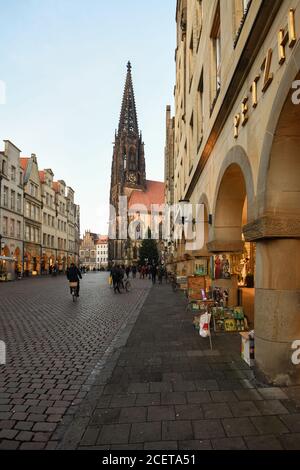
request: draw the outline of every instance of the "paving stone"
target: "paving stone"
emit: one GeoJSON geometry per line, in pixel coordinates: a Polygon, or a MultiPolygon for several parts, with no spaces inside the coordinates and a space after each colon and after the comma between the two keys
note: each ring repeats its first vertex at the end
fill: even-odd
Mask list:
{"type": "Polygon", "coordinates": [[[196,420],[203,419],[204,415],[201,406],[193,404],[190,404],[186,405],[175,405],[176,420],[196,420]]]}
{"type": "Polygon", "coordinates": [[[218,384],[216,380],[210,379],[212,380],[195,380],[195,383],[197,391],[217,391],[219,388],[218,384]]]}
{"type": "Polygon", "coordinates": [[[238,400],[232,391],[211,391],[210,394],[213,402],[223,403],[226,402],[235,402],[238,400]]]}
{"type": "Polygon", "coordinates": [[[21,444],[20,449],[21,450],[41,450],[45,449],[46,444],[42,442],[25,442],[21,444]]]}
{"type": "Polygon", "coordinates": [[[137,443],[152,442],[161,441],[162,436],[161,427],[161,422],[146,422],[144,423],[136,423],[132,424],[130,436],[130,443],[137,443]]]}
{"type": "Polygon", "coordinates": [[[19,441],[31,441],[34,435],[32,432],[28,431],[20,431],[16,437],[15,439],[19,441]]]}
{"type": "Polygon", "coordinates": [[[170,406],[167,405],[163,406],[154,406],[148,407],[148,411],[147,420],[150,421],[158,421],[175,420],[175,414],[174,407],[169,405],[170,406]]]}
{"type": "Polygon", "coordinates": [[[30,431],[33,427],[35,423],[33,422],[26,421],[24,422],[20,421],[15,425],[15,429],[18,430],[30,431]]]}
{"type": "Polygon", "coordinates": [[[14,413],[13,415],[13,419],[17,421],[23,421],[27,419],[28,417],[28,413],[14,413]]]}
{"type": "Polygon", "coordinates": [[[131,383],[128,387],[128,388],[127,392],[136,394],[147,393],[149,392],[149,384],[147,383],[131,383]]]}
{"type": "Polygon", "coordinates": [[[127,393],[128,385],[126,384],[122,384],[118,383],[116,384],[109,384],[105,386],[103,394],[104,395],[124,394],[127,393]]]}
{"type": "Polygon", "coordinates": [[[245,443],[242,438],[238,437],[234,437],[236,438],[229,438],[213,439],[212,441],[212,445],[215,450],[247,450],[245,443]]]}
{"type": "Polygon", "coordinates": [[[221,437],[225,437],[225,433],[221,423],[219,420],[200,420],[198,421],[193,421],[194,435],[195,439],[198,440],[203,440],[221,437]]]}
{"type": "Polygon", "coordinates": [[[228,437],[235,437],[253,435],[257,435],[257,430],[252,423],[249,418],[245,417],[247,418],[239,418],[223,419],[222,422],[223,426],[228,437]]]}
{"type": "Polygon", "coordinates": [[[289,430],[294,433],[300,433],[300,412],[299,414],[289,415],[280,416],[281,421],[282,421],[289,430]]]}
{"type": "Polygon", "coordinates": [[[247,401],[241,401],[243,402],[232,403],[234,404],[229,403],[229,405],[234,416],[235,417],[242,417],[259,416],[260,412],[254,403],[255,402],[247,401]]]}
{"type": "Polygon", "coordinates": [[[46,446],[45,449],[46,450],[52,450],[50,451],[56,450],[58,446],[58,442],[53,441],[49,441],[46,446]]]}
{"type": "MultiPolygon", "coordinates": [[[[124,444],[120,445],[120,444],[118,445],[112,445],[110,446],[110,450],[125,451],[134,451],[143,450],[144,448],[143,444],[124,444]]],[[[98,448],[100,450],[107,450],[103,448],[101,449],[98,448]]],[[[96,446],[95,450],[97,450],[97,448],[96,446]]]]}
{"type": "Polygon", "coordinates": [[[251,389],[247,389],[243,390],[235,390],[235,394],[240,401],[256,401],[263,400],[262,396],[259,394],[257,390],[251,389]]]}
{"type": "Polygon", "coordinates": [[[276,436],[272,435],[267,435],[263,436],[253,436],[245,437],[244,439],[249,450],[283,450],[283,448],[279,440],[276,436]]]}
{"type": "Polygon", "coordinates": [[[56,423],[42,422],[40,423],[36,423],[33,428],[33,431],[36,432],[54,432],[57,426],[57,424],[56,423]]]}
{"type": "Polygon", "coordinates": [[[281,441],[283,446],[285,450],[290,450],[290,451],[294,450],[299,451],[300,447],[300,433],[292,433],[294,434],[290,434],[282,436],[281,437],[281,441]]]}
{"type": "Polygon", "coordinates": [[[162,381],[165,382],[174,382],[183,381],[183,377],[181,373],[164,373],[162,377],[162,381]]]}
{"type": "Polygon", "coordinates": [[[204,413],[204,418],[206,419],[221,418],[225,418],[232,417],[232,415],[231,411],[229,407],[226,403],[209,403],[207,404],[202,404],[202,409],[204,413]]]}
{"type": "Polygon", "coordinates": [[[263,400],[255,403],[256,406],[259,410],[262,415],[281,415],[288,414],[289,412],[282,403],[278,400],[271,400],[263,401],[263,400]]]}
{"type": "Polygon", "coordinates": [[[96,409],[92,416],[90,423],[92,425],[115,424],[117,424],[119,420],[121,409],[121,408],[106,409],[104,408],[102,409],[96,409]]]}
{"type": "Polygon", "coordinates": [[[50,440],[52,433],[42,432],[37,432],[34,434],[33,441],[34,442],[43,442],[47,443],[50,440]]]}
{"type": "Polygon", "coordinates": [[[138,394],[137,397],[136,402],[136,406],[159,406],[161,403],[161,397],[159,393],[149,393],[147,394],[138,394]]]}
{"type": "Polygon", "coordinates": [[[9,440],[2,440],[0,443],[0,450],[15,450],[19,447],[20,443],[21,442],[9,440]]]}
{"type": "Polygon", "coordinates": [[[181,450],[212,450],[212,446],[210,441],[208,440],[192,440],[190,441],[179,441],[178,445],[178,449],[181,450]]]}
{"type": "Polygon", "coordinates": [[[147,413],[147,408],[145,407],[132,407],[130,408],[122,408],[120,413],[119,420],[120,423],[133,423],[144,422],[146,421],[147,413]]]}
{"type": "Polygon", "coordinates": [[[283,400],[288,399],[288,397],[285,392],[278,388],[272,387],[274,388],[259,388],[258,391],[263,398],[263,399],[268,400],[283,400]]]}
{"type": "Polygon", "coordinates": [[[174,382],[173,385],[174,392],[190,392],[198,390],[196,388],[196,387],[195,383],[192,381],[183,381],[179,382],[174,382]]]}
{"type": "Polygon", "coordinates": [[[27,418],[28,421],[35,422],[42,422],[46,421],[47,416],[45,415],[39,415],[33,414],[29,414],[27,418]]]}
{"type": "Polygon", "coordinates": [[[92,446],[96,445],[99,435],[100,431],[99,427],[88,427],[85,432],[81,441],[81,445],[86,446],[92,446]]]}
{"type": "Polygon", "coordinates": [[[173,391],[173,386],[171,382],[154,382],[150,383],[150,392],[152,393],[171,392],[173,391]]]}
{"type": "Polygon", "coordinates": [[[14,437],[18,434],[18,430],[9,429],[9,430],[2,429],[0,432],[0,439],[6,439],[10,440],[14,439],[14,437]]]}
{"type": "Polygon", "coordinates": [[[112,399],[112,395],[105,395],[107,396],[102,395],[99,400],[98,400],[96,404],[96,408],[108,408],[112,399]]]}
{"type": "Polygon", "coordinates": [[[264,417],[259,417],[251,418],[252,423],[253,423],[258,430],[260,434],[264,435],[265,434],[281,434],[289,432],[288,428],[284,425],[280,419],[275,416],[262,416],[264,417]]]}
{"type": "Polygon", "coordinates": [[[144,450],[155,450],[159,451],[176,450],[178,449],[178,445],[176,441],[165,441],[161,442],[146,442],[144,445],[144,450]]]}
{"type": "Polygon", "coordinates": [[[130,424],[116,424],[114,425],[103,425],[100,434],[99,438],[96,445],[113,444],[127,444],[129,439],[130,428],[130,424]]]}
{"type": "Polygon", "coordinates": [[[186,394],[183,392],[164,392],[162,393],[161,394],[161,404],[164,405],[187,404],[186,394]]]}
{"type": "Polygon", "coordinates": [[[196,392],[187,392],[187,403],[192,404],[196,404],[209,403],[211,402],[211,398],[209,392],[207,391],[200,391],[196,392]]]}
{"type": "Polygon", "coordinates": [[[188,440],[192,440],[194,436],[191,421],[164,421],[162,424],[162,439],[168,441],[176,441],[180,440],[184,441],[188,440]]]}

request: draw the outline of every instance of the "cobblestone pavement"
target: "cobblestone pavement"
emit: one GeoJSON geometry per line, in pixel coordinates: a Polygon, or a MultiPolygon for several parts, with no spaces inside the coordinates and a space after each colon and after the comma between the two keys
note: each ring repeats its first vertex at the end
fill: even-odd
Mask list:
{"type": "Polygon", "coordinates": [[[180,293],[172,294],[170,286],[155,286],[148,297],[131,332],[127,331],[121,342],[123,347],[117,342],[113,345],[107,359],[109,366],[105,366],[86,398],[85,402],[74,415],[72,422],[64,432],[59,447],[63,449],[136,450],[141,449],[152,450],[269,449],[300,449],[300,386],[285,390],[257,383],[252,370],[240,359],[240,339],[238,335],[222,334],[213,337],[214,349],[210,351],[208,340],[200,338],[192,326],[191,315],[185,308],[185,301],[180,293]]]}
{"type": "Polygon", "coordinates": [[[149,291],[150,285],[148,281],[135,281],[133,290],[130,294],[115,295],[108,285],[106,273],[90,273],[81,282],[81,294],[78,302],[73,304],[65,278],[38,278],[0,285],[0,340],[5,341],[7,348],[7,366],[0,366],[0,449],[54,449],[65,428],[71,421],[80,403],[84,402],[91,387],[103,367],[103,359],[116,335],[135,319],[149,291]]]}

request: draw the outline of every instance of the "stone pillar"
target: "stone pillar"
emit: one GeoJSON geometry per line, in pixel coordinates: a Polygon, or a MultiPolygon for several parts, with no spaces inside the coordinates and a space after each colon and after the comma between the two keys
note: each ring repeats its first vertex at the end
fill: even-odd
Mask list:
{"type": "Polygon", "coordinates": [[[255,357],[257,367],[266,377],[270,381],[278,385],[300,384],[300,365],[293,364],[292,359],[293,351],[292,346],[295,341],[300,339],[300,239],[299,235],[300,221],[295,217],[288,218],[270,215],[266,215],[244,228],[244,233],[247,240],[256,242],[255,325],[255,357]]]}
{"type": "Polygon", "coordinates": [[[292,345],[295,340],[300,340],[300,240],[294,239],[270,239],[257,242],[256,273],[255,316],[255,354],[257,366],[271,381],[279,385],[293,383],[300,383],[300,366],[292,364],[292,345]]]}

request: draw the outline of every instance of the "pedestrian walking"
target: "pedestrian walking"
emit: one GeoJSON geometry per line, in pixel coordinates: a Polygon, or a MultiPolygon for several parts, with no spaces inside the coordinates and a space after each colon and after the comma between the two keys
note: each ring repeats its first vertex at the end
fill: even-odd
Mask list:
{"type": "Polygon", "coordinates": [[[129,279],[129,276],[131,271],[131,267],[129,266],[127,266],[125,270],[127,279],[129,279]]]}
{"type": "Polygon", "coordinates": [[[157,269],[156,265],[152,265],[150,272],[151,273],[152,283],[155,284],[156,284],[157,269]]]}
{"type": "Polygon", "coordinates": [[[137,267],[135,265],[132,267],[132,271],[133,279],[137,278],[136,277],[137,271],[137,267]]]}
{"type": "Polygon", "coordinates": [[[160,265],[158,269],[158,279],[160,286],[162,283],[164,271],[162,266],[160,265]]]}

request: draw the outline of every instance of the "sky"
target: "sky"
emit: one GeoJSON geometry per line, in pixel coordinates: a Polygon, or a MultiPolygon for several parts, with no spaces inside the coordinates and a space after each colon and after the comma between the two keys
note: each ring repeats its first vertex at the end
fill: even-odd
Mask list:
{"type": "Polygon", "coordinates": [[[62,179],[75,190],[76,201],[81,207],[81,233],[87,229],[97,233],[106,234],[108,229],[110,175],[113,150],[114,133],[118,125],[128,60],[132,62],[132,72],[139,123],[145,145],[147,179],[164,180],[165,111],[167,103],[173,105],[173,92],[175,81],[175,66],[174,59],[176,36],[175,16],[176,0],[9,0],[0,0],[1,21],[0,38],[0,83],[5,84],[5,103],[0,105],[0,149],[4,150],[2,140],[11,140],[22,152],[22,156],[37,155],[40,170],[51,167],[57,180],[62,179]]]}

